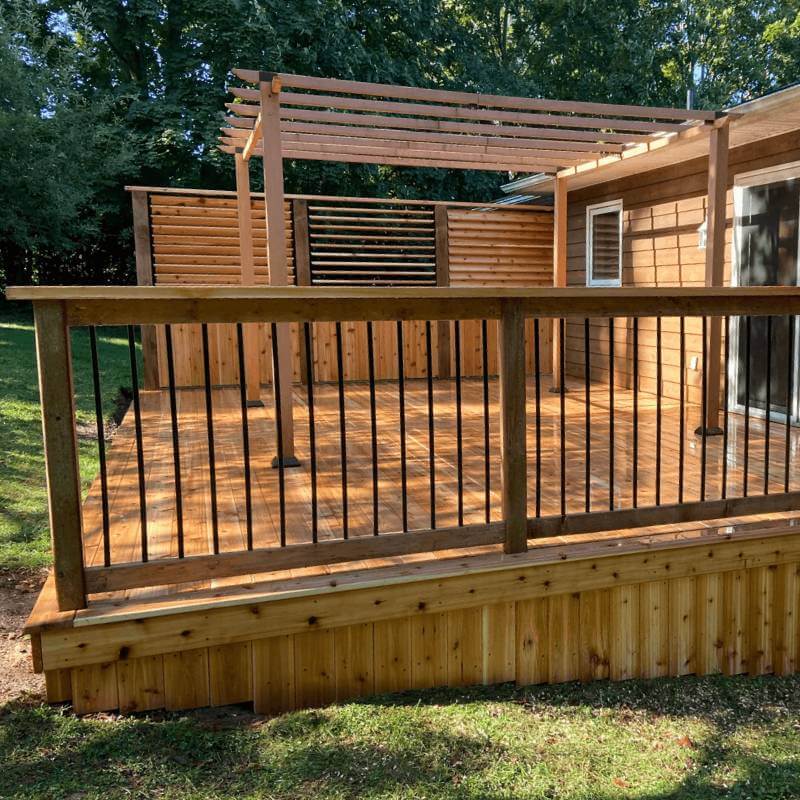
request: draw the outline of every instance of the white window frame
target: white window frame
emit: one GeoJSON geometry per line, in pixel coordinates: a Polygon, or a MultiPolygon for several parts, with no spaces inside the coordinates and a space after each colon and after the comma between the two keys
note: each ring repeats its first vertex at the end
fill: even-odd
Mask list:
{"type": "Polygon", "coordinates": [[[590,205],[586,207],[586,286],[591,287],[622,287],[622,258],[623,204],[622,199],[590,205]],[[596,215],[611,211],[619,211],[619,248],[616,279],[595,279],[593,275],[592,250],[593,238],[593,220],[596,215]]]}

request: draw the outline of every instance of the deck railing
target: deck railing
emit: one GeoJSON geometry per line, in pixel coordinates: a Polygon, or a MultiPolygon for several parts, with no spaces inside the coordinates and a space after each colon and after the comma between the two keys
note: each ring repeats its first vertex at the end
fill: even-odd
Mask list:
{"type": "Polygon", "coordinates": [[[10,289],[9,297],[34,301],[56,587],[60,609],[81,609],[93,593],[500,543],[509,554],[525,551],[529,538],[794,510],[800,499],[793,477],[795,448],[789,417],[794,416],[794,316],[800,309],[799,288],[677,289],[271,289],[126,287],[10,289]],[[128,325],[133,388],[133,440],[126,472],[138,505],[137,547],[115,551],[99,388],[95,327],[128,325]],[[82,508],[69,330],[90,327],[100,455],[98,558],[87,564],[82,508]],[[307,382],[293,384],[282,362],[280,326],[301,326],[312,344],[316,325],[334,324],[338,376],[333,386],[315,381],[311,346],[304,352],[307,382]],[[134,325],[167,325],[168,389],[155,414],[147,414],[136,371],[134,325]],[[171,325],[200,324],[205,379],[191,422],[185,422],[189,402],[175,383],[170,345],[171,325]],[[253,324],[268,325],[271,335],[274,382],[269,409],[255,409],[247,402],[244,339],[253,324]],[[235,324],[239,379],[235,403],[227,396],[226,420],[209,371],[208,325],[235,324]],[[347,384],[342,370],[343,322],[366,326],[370,372],[367,383],[347,384]],[[538,336],[555,319],[566,390],[555,397],[544,392],[538,361],[538,336]],[[231,503],[244,531],[240,544],[220,541],[220,483],[233,468],[241,472],[231,503]],[[461,375],[460,329],[469,322],[483,328],[482,374],[468,383],[461,375]],[[372,343],[378,326],[396,336],[396,376],[384,384],[375,379],[372,343]],[[434,382],[433,324],[445,322],[453,326],[453,378],[434,382]],[[404,379],[404,330],[420,323],[426,377],[414,383],[404,379]],[[144,442],[147,426],[166,418],[154,478],[145,474],[144,442]],[[487,321],[498,324],[498,378],[489,373],[487,321]],[[321,493],[336,495],[337,515],[321,535],[321,493]],[[147,526],[169,513],[168,541],[153,542],[147,526]],[[202,493],[201,521],[185,519],[187,500],[202,493]],[[154,482],[175,497],[168,506],[150,496],[154,482]],[[265,516],[275,511],[274,542],[265,534],[265,516]],[[533,337],[534,366],[526,371],[526,339],[533,337]],[[204,465],[201,485],[182,460],[204,465]],[[732,402],[731,366],[738,359],[737,393],[732,402]],[[774,334],[780,324],[787,334],[778,354],[774,334]],[[388,524],[381,525],[384,504],[391,506],[388,524]],[[399,470],[385,477],[388,460],[399,470]],[[422,490],[410,495],[410,481],[422,490]]]}

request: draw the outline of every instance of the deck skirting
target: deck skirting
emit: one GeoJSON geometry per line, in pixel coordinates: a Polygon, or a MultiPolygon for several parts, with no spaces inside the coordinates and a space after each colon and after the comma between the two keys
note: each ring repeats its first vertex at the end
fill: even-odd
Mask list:
{"type": "Polygon", "coordinates": [[[756,675],[793,673],[798,661],[800,534],[787,524],[727,537],[714,530],[685,546],[677,534],[668,546],[655,545],[615,555],[569,553],[543,560],[530,554],[481,571],[479,555],[460,559],[462,573],[368,586],[346,585],[288,597],[207,606],[175,613],[110,616],[105,620],[84,618],[70,624],[33,631],[51,702],[72,701],[75,711],[178,709],[252,702],[256,712],[271,714],[394,691],[515,681],[518,685],[715,673],[756,675]]]}

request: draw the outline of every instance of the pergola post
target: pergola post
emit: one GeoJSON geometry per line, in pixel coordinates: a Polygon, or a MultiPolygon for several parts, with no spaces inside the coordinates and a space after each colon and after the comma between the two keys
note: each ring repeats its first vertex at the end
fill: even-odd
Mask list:
{"type": "MultiPolygon", "coordinates": [[[[711,132],[709,150],[707,216],[705,264],[705,285],[709,287],[722,287],[724,282],[725,237],[727,210],[728,161],[729,139],[729,117],[722,117],[714,122],[711,132]]],[[[722,431],[719,423],[721,383],[722,321],[720,317],[711,317],[709,321],[708,338],[708,352],[705,363],[707,380],[706,415],[696,433],[707,435],[721,435],[722,431]]]]}
{"type": "MultiPolygon", "coordinates": [[[[241,285],[246,286],[255,285],[255,273],[253,253],[252,221],[249,164],[239,151],[235,155],[235,165],[239,235],[241,285]]],[[[246,324],[243,329],[244,337],[244,355],[245,361],[247,402],[249,406],[263,406],[260,396],[260,362],[258,349],[259,332],[257,324],[246,324]]]]}
{"type": "MultiPolygon", "coordinates": [[[[566,287],[567,283],[567,192],[566,179],[555,176],[554,181],[553,257],[553,286],[559,288],[566,287]]],[[[561,344],[559,334],[559,320],[555,319],[552,324],[552,382],[551,391],[557,393],[565,390],[564,383],[564,377],[561,371],[561,344]]]]}
{"type": "MultiPolygon", "coordinates": [[[[449,251],[448,216],[447,206],[438,203],[434,208],[435,248],[436,280],[437,286],[446,287],[450,285],[449,251]]],[[[439,379],[449,379],[451,375],[451,338],[450,333],[451,325],[450,321],[440,320],[437,324],[437,353],[438,359],[437,372],[439,379]]]]}
{"type": "MultiPolygon", "coordinates": [[[[284,209],[284,188],[280,122],[280,79],[275,75],[259,82],[261,109],[260,117],[263,146],[263,163],[267,246],[270,286],[288,286],[288,274],[284,209]]],[[[277,343],[277,364],[273,360],[273,391],[278,382],[280,386],[280,397],[276,397],[276,405],[280,403],[281,415],[282,447],[284,466],[298,465],[294,450],[294,444],[291,331],[289,323],[278,323],[276,327],[277,343]],[[274,380],[276,372],[280,381],[274,380]]],[[[277,466],[277,457],[273,463],[277,466]]]]}

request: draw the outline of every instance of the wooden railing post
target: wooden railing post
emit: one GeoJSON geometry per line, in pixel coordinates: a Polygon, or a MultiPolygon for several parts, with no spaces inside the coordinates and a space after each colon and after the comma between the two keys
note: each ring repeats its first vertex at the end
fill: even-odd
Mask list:
{"type": "Polygon", "coordinates": [[[505,300],[502,305],[500,324],[499,361],[502,479],[502,509],[506,528],[504,550],[508,553],[527,551],[527,483],[525,339],[524,316],[521,301],[505,300]]]}
{"type": "MultiPolygon", "coordinates": [[[[146,190],[134,190],[131,194],[132,200],[133,224],[137,285],[144,286],[154,285],[154,277],[150,220],[149,196],[146,190]]],[[[159,389],[158,341],[155,326],[144,324],[141,328],[141,341],[144,370],[144,389],[159,389]]]]}
{"type": "MultiPolygon", "coordinates": [[[[554,183],[553,242],[553,286],[557,288],[567,287],[567,194],[566,179],[555,177],[554,183]]],[[[561,343],[559,335],[559,320],[555,318],[552,322],[552,380],[551,391],[557,393],[565,390],[564,377],[561,373],[561,343]]]]}
{"type": "Polygon", "coordinates": [[[34,304],[34,313],[48,498],[49,519],[52,543],[56,592],[59,610],[68,611],[86,607],[86,598],[82,543],[82,521],[81,494],[70,347],[69,329],[67,325],[65,304],[61,302],[44,302],[34,304]]]}
{"type": "MultiPolygon", "coordinates": [[[[707,218],[706,224],[705,283],[707,287],[721,287],[724,281],[725,234],[727,211],[728,157],[729,139],[729,117],[725,117],[715,122],[711,132],[709,149],[707,218]]],[[[706,417],[696,432],[705,435],[722,435],[722,429],[719,424],[721,383],[722,338],[720,317],[711,317],[709,321],[708,350],[706,362],[706,417]]]]}
{"type": "MultiPolygon", "coordinates": [[[[442,204],[437,204],[434,208],[435,248],[436,280],[437,286],[450,286],[448,220],[448,207],[442,204]]],[[[439,320],[437,324],[437,357],[438,363],[437,367],[438,377],[444,379],[451,377],[451,353],[450,336],[451,322],[446,320],[439,320]]]]}
{"type": "MultiPolygon", "coordinates": [[[[308,201],[304,199],[292,199],[291,204],[294,250],[295,282],[298,287],[304,287],[311,286],[310,248],[308,217],[308,201]]],[[[308,345],[305,335],[305,326],[299,325],[299,333],[301,340],[300,367],[300,375],[301,383],[305,385],[308,381],[307,367],[305,356],[305,349],[308,345]]]]}

